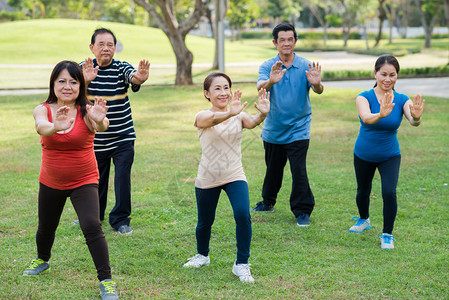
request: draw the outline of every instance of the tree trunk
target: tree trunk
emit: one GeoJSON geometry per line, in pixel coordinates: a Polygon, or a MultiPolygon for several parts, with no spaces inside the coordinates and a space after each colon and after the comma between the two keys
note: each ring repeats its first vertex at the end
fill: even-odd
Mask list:
{"type": "Polygon", "coordinates": [[[189,85],[193,84],[192,75],[193,54],[188,49],[185,42],[185,38],[188,33],[199,21],[204,14],[208,1],[204,2],[201,0],[195,0],[195,6],[193,11],[189,18],[180,23],[176,20],[175,0],[154,0],[154,3],[159,7],[160,11],[156,9],[155,5],[145,0],[134,0],[134,2],[145,9],[149,13],[169,39],[176,57],[177,65],[177,69],[175,83],[177,85],[189,85]]]}
{"type": "Polygon", "coordinates": [[[386,17],[386,13],[384,9],[384,6],[385,0],[379,0],[379,14],[378,19],[379,17],[379,23],[378,34],[376,38],[376,42],[374,46],[375,49],[379,44],[382,37],[382,32],[383,26],[382,26],[384,21],[386,17]]]}

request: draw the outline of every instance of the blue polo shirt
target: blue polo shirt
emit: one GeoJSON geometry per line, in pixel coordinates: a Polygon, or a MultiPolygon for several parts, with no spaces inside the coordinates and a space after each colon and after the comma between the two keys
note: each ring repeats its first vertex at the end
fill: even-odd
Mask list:
{"type": "MultiPolygon", "coordinates": [[[[394,96],[393,103],[396,103],[391,112],[387,117],[380,119],[376,124],[365,124],[359,117],[361,125],[354,149],[354,154],[361,159],[370,162],[379,163],[387,160],[395,156],[400,155],[399,143],[397,137],[397,131],[403,119],[403,107],[409,99],[407,95],[394,92],[394,96]]],[[[380,105],[373,89],[361,93],[358,95],[367,99],[372,114],[373,113],[380,113],[380,105]]]]}
{"type": "MultiPolygon", "coordinates": [[[[270,111],[265,120],[261,136],[264,141],[275,144],[286,144],[301,140],[305,140],[310,139],[311,107],[309,92],[311,85],[308,81],[305,70],[309,70],[308,65],[310,61],[295,54],[292,64],[289,67],[281,80],[270,88],[270,111]]],[[[264,62],[259,69],[258,82],[269,79],[272,66],[278,61],[280,61],[279,54],[277,56],[264,62]]],[[[287,69],[283,64],[282,69],[287,69]]]]}

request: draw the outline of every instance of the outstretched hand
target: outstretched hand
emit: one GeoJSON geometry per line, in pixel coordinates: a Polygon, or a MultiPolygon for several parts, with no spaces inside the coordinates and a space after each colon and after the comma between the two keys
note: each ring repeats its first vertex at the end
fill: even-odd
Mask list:
{"type": "Polygon", "coordinates": [[[414,103],[409,105],[410,109],[411,116],[412,116],[414,120],[418,120],[422,117],[425,100],[423,99],[422,98],[420,94],[417,94],[414,98],[413,102],[414,103]]]}
{"type": "Polygon", "coordinates": [[[55,131],[57,132],[61,131],[65,131],[71,127],[75,120],[74,118],[69,118],[68,114],[70,110],[71,109],[67,106],[61,106],[61,107],[57,109],[55,117],[53,122],[55,131]]]}
{"type": "Polygon", "coordinates": [[[242,93],[240,90],[236,90],[234,94],[231,98],[230,103],[230,114],[233,116],[238,115],[244,108],[247,104],[247,102],[241,103],[241,99],[242,93]]]}
{"type": "Polygon", "coordinates": [[[258,102],[260,103],[254,103],[255,108],[258,110],[265,116],[267,115],[270,109],[270,103],[269,99],[270,95],[270,92],[267,93],[265,89],[263,88],[259,90],[258,95],[258,102]]]}
{"type": "Polygon", "coordinates": [[[89,57],[90,58],[86,58],[84,62],[82,64],[83,76],[87,84],[94,80],[96,77],[98,73],[99,66],[95,67],[94,68],[93,59],[89,57]]]}
{"type": "Polygon", "coordinates": [[[284,75],[287,70],[286,69],[282,70],[282,63],[283,62],[279,61],[272,66],[270,74],[270,80],[273,84],[277,83],[282,79],[284,75]]]}
{"type": "Polygon", "coordinates": [[[384,98],[380,99],[380,109],[379,114],[381,118],[385,118],[386,117],[390,114],[392,110],[395,105],[395,103],[393,103],[394,97],[393,93],[391,92],[385,94],[384,98]]]}
{"type": "Polygon", "coordinates": [[[94,105],[93,106],[89,105],[86,106],[87,112],[88,117],[95,122],[98,123],[102,122],[106,116],[109,107],[105,105],[107,101],[102,99],[102,97],[95,97],[94,105]]]}
{"type": "Polygon", "coordinates": [[[142,84],[147,80],[149,76],[149,72],[150,62],[147,60],[140,60],[137,72],[129,74],[133,77],[133,79],[136,81],[133,83],[141,85],[142,84]]]}
{"type": "Polygon", "coordinates": [[[320,66],[319,62],[312,62],[312,64],[309,63],[308,65],[310,70],[306,71],[305,70],[307,78],[311,85],[316,85],[320,84],[321,80],[321,64],[320,66]]]}

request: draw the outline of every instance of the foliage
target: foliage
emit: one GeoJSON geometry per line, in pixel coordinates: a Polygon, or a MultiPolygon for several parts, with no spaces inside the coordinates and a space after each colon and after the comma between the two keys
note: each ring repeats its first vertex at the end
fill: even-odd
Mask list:
{"type": "MultiPolygon", "coordinates": [[[[432,75],[442,75],[449,76],[449,65],[443,65],[445,66],[431,67],[409,68],[402,68],[400,71],[400,77],[432,75]]],[[[326,79],[368,79],[372,78],[372,70],[339,70],[335,71],[325,71],[323,74],[323,78],[326,79]]]]}
{"type": "MultiPolygon", "coordinates": [[[[130,97],[137,134],[136,153],[132,174],[133,211],[131,224],[134,231],[129,237],[120,236],[105,222],[103,227],[109,248],[113,279],[117,282],[119,296],[124,299],[445,299],[449,293],[447,278],[449,260],[448,237],[448,169],[447,148],[449,136],[441,131],[447,124],[448,100],[427,96],[422,125],[416,128],[404,121],[398,132],[402,156],[400,178],[397,192],[399,207],[394,232],[396,249],[382,252],[378,236],[382,231],[382,204],[380,180],[377,172],[373,182],[370,213],[372,228],[363,234],[350,234],[348,230],[357,214],[355,200],[356,186],[352,162],[352,152],[359,126],[354,99],[360,90],[326,88],[322,95],[311,95],[313,115],[310,146],[307,157],[309,181],[316,200],[316,205],[309,228],[299,228],[290,210],[288,200],[292,181],[287,165],[283,185],[273,214],[252,213],[253,234],[250,260],[252,273],[256,281],[254,285],[243,284],[230,272],[235,256],[235,224],[229,201],[224,193],[219,202],[211,239],[210,266],[194,270],[182,268],[182,264],[196,252],[195,231],[197,214],[193,183],[200,156],[199,140],[192,121],[196,112],[209,107],[200,86],[182,87],[147,87],[130,97]]],[[[71,225],[77,217],[68,199],[57,231],[52,253],[50,273],[37,278],[21,277],[23,270],[36,255],[35,234],[37,226],[37,194],[41,152],[39,138],[34,129],[32,109],[44,99],[45,95],[0,97],[0,198],[1,280],[0,299],[99,299],[99,290],[94,267],[79,226],[71,225]]],[[[259,201],[265,169],[263,147],[259,128],[244,131],[242,160],[249,185],[251,207],[259,201]]],[[[253,104],[257,97],[255,84],[236,84],[232,86],[242,90],[247,113],[256,113],[253,104]]],[[[114,194],[111,175],[107,213],[114,206],[114,194]]]]}

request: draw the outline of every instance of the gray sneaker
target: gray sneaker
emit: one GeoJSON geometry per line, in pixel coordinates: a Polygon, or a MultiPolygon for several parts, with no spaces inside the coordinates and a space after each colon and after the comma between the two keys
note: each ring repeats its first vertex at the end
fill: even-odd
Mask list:
{"type": "Polygon", "coordinates": [[[101,299],[104,300],[115,300],[119,299],[116,289],[116,283],[110,279],[106,279],[100,282],[101,299]]]}
{"type": "Polygon", "coordinates": [[[49,263],[42,260],[43,259],[35,258],[37,259],[33,259],[29,267],[23,272],[23,276],[29,276],[29,275],[33,276],[38,275],[44,273],[48,271],[50,267],[49,263]]]}

